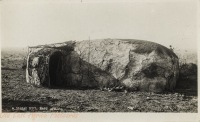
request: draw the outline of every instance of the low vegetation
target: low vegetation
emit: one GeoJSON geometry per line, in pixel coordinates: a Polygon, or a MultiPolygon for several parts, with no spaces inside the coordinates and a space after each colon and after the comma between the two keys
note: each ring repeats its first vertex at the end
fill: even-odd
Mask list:
{"type": "Polygon", "coordinates": [[[184,64],[180,65],[179,78],[177,82],[176,88],[179,89],[187,89],[192,90],[196,92],[197,92],[197,85],[198,87],[197,82],[197,65],[192,63],[187,63],[189,64],[184,64]]]}

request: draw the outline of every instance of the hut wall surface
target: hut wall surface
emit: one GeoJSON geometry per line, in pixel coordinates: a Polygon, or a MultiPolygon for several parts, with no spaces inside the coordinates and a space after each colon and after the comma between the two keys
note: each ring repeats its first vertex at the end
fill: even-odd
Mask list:
{"type": "Polygon", "coordinates": [[[28,60],[27,63],[27,81],[28,82],[34,85],[39,86],[46,86],[50,87],[51,86],[50,82],[49,69],[49,62],[51,55],[55,53],[56,52],[62,52],[60,53],[64,54],[66,53],[62,51],[57,49],[42,49],[38,51],[30,53],[27,60],[28,60]]]}

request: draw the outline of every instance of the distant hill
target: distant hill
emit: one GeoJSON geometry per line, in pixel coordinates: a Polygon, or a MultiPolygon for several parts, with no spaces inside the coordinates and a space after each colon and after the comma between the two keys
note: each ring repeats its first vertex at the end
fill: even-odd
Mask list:
{"type": "Polygon", "coordinates": [[[27,49],[29,48],[25,47],[5,47],[1,48],[1,60],[2,58],[6,58],[10,57],[12,59],[24,59],[22,58],[26,57],[28,50],[27,49]]]}

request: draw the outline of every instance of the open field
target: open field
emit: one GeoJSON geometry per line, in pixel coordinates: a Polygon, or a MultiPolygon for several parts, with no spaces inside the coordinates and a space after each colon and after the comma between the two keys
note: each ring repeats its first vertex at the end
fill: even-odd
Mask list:
{"type": "Polygon", "coordinates": [[[10,50],[2,50],[1,55],[1,63],[2,101],[2,112],[25,112],[29,111],[36,112],[40,111],[43,112],[56,112],[54,111],[63,112],[197,112],[197,92],[193,90],[189,89],[178,89],[174,92],[161,94],[150,93],[140,92],[127,92],[129,93],[121,92],[112,92],[97,90],[84,90],[62,89],[52,89],[40,87],[34,87],[26,83],[25,78],[25,70],[22,69],[22,65],[24,61],[24,56],[26,56],[26,49],[20,51],[10,50]]]}

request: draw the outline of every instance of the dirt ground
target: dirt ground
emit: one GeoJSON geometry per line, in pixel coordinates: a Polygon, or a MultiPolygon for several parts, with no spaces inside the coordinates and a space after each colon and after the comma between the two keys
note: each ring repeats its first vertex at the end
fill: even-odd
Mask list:
{"type": "Polygon", "coordinates": [[[172,93],[157,94],[153,93],[137,92],[127,92],[129,93],[122,92],[118,92],[112,91],[112,92],[97,90],[80,90],[58,89],[52,89],[40,87],[34,87],[26,83],[25,78],[25,71],[21,68],[24,60],[25,52],[17,51],[1,51],[1,65],[2,99],[2,112],[193,112],[197,112],[197,92],[189,89],[179,89],[172,93]]]}

